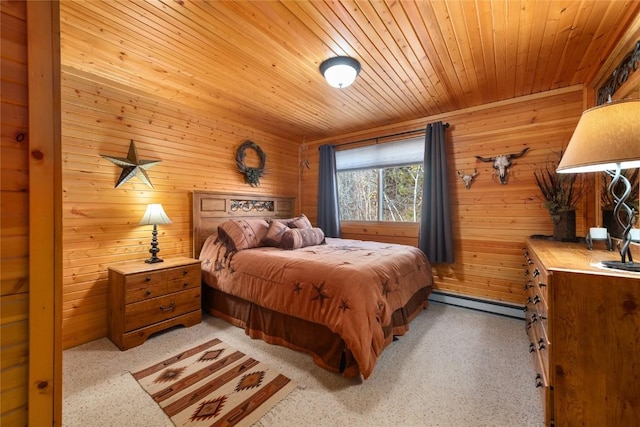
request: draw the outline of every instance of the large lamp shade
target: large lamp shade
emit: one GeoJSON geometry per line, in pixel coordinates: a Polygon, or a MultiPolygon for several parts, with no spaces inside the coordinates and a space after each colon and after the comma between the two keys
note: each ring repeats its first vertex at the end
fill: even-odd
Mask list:
{"type": "Polygon", "coordinates": [[[640,100],[634,99],[608,103],[585,111],[581,117],[559,164],[557,171],[561,173],[577,173],[605,171],[612,179],[608,189],[616,203],[614,210],[614,216],[623,229],[623,233],[620,249],[621,261],[606,261],[602,263],[605,267],[640,272],[640,263],[634,262],[629,248],[631,239],[630,232],[636,220],[637,213],[626,203],[631,189],[630,183],[620,170],[640,167],[640,100]]]}

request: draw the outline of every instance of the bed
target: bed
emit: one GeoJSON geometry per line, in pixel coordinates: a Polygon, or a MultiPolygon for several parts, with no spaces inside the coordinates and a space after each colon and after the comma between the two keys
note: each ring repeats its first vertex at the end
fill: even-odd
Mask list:
{"type": "Polygon", "coordinates": [[[203,307],[205,311],[243,329],[249,336],[311,354],[316,364],[328,370],[341,373],[346,377],[369,377],[374,370],[378,357],[394,338],[406,334],[411,321],[427,306],[433,282],[430,264],[422,252],[411,246],[324,237],[322,231],[312,227],[304,215],[294,216],[294,198],[273,197],[194,191],[193,199],[194,256],[202,260],[203,294],[203,307]]]}

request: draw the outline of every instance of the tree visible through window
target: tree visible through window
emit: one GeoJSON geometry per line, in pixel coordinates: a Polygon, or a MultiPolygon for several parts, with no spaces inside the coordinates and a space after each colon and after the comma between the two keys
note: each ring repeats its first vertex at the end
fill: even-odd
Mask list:
{"type": "Polygon", "coordinates": [[[422,163],[402,166],[341,171],[337,172],[340,215],[340,220],[351,221],[378,221],[417,222],[419,219],[422,200],[422,189],[424,173],[422,163]]]}

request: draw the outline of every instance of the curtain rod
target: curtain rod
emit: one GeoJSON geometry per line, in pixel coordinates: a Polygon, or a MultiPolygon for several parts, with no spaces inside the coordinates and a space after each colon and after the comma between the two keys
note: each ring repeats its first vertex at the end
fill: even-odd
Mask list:
{"type": "MultiPolygon", "coordinates": [[[[375,137],[367,138],[335,145],[336,147],[340,147],[359,143],[363,142],[376,140],[389,138],[399,136],[407,135],[411,134],[424,133],[426,128],[422,128],[420,129],[416,129],[408,131],[391,134],[375,137]]],[[[449,127],[449,123],[444,123],[444,127],[447,128],[449,127]]]]}

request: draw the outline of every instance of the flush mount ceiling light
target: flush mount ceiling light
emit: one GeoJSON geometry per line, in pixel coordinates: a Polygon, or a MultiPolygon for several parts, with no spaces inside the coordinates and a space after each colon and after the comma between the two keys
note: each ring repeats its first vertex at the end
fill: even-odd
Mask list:
{"type": "Polygon", "coordinates": [[[354,58],[343,56],[338,56],[326,60],[320,64],[320,71],[330,85],[336,88],[345,88],[353,83],[361,68],[360,63],[354,58]]]}

